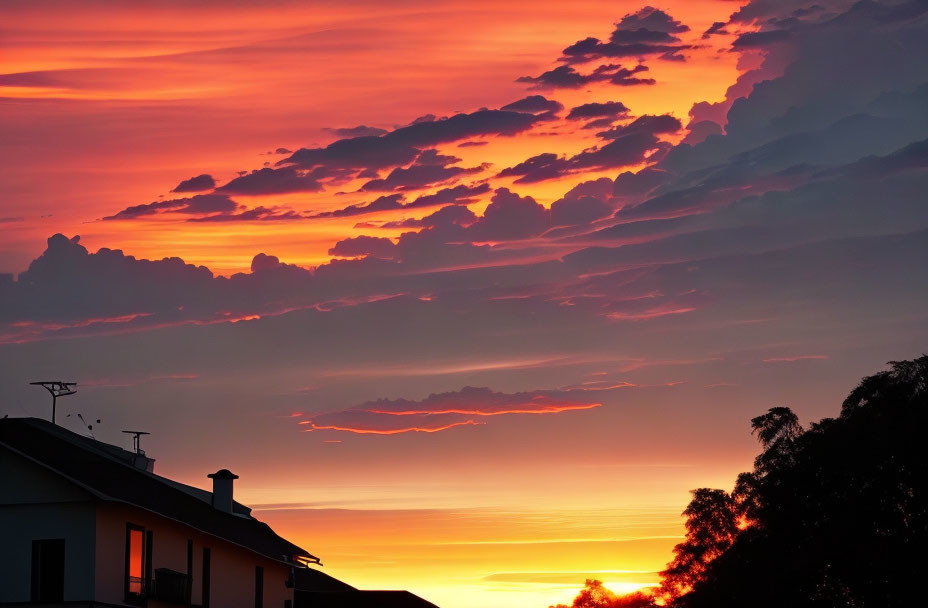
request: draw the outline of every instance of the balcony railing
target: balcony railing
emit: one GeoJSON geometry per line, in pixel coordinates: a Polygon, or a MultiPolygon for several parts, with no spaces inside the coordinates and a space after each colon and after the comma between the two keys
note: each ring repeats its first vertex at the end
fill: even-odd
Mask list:
{"type": "Polygon", "coordinates": [[[180,605],[185,605],[189,603],[191,586],[191,582],[190,578],[187,574],[164,568],[157,568],[152,583],[152,587],[149,597],[169,603],[180,605]]]}

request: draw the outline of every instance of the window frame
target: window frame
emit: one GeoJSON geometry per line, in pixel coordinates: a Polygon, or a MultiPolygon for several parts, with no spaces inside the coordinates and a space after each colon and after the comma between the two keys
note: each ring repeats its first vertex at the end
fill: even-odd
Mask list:
{"type": "Polygon", "coordinates": [[[131,604],[144,605],[147,597],[148,586],[146,578],[147,568],[150,564],[145,563],[150,560],[146,551],[150,543],[147,542],[146,529],[142,526],[127,521],[126,526],[125,557],[123,577],[124,583],[124,592],[125,602],[131,604]],[[130,574],[131,558],[132,536],[133,531],[139,532],[141,540],[140,554],[141,562],[140,575],[139,579],[141,591],[137,593],[130,591],[131,578],[130,574]]]}

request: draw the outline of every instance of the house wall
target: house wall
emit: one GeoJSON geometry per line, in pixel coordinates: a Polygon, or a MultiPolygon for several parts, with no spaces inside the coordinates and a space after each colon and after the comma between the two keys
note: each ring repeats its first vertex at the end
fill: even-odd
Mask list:
{"type": "MultiPolygon", "coordinates": [[[[289,566],[262,557],[250,551],[200,532],[190,527],[135,507],[113,503],[100,503],[97,513],[96,572],[95,588],[97,601],[119,604],[124,600],[126,524],[131,523],[152,531],[152,572],[159,567],[187,573],[187,541],[193,539],[192,605],[201,605],[203,573],[202,568],[203,547],[211,548],[211,567],[210,606],[214,608],[254,608],[255,566],[264,567],[264,608],[284,608],[284,600],[292,600],[293,592],[284,585],[290,574],[289,566]]],[[[151,599],[148,603],[149,608],[159,608],[167,605],[151,599]]]]}
{"type": "Polygon", "coordinates": [[[94,575],[94,551],[95,523],[94,504],[89,494],[77,486],[20,455],[0,446],[0,575],[0,602],[29,602],[31,591],[32,540],[62,538],[65,542],[65,580],[64,597],[65,601],[92,599],[94,575]]]}

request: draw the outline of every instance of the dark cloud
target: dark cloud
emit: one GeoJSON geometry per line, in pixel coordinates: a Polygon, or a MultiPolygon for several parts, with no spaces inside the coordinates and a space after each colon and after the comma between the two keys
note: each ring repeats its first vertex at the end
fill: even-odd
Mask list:
{"type": "Polygon", "coordinates": [[[335,141],[324,148],[301,148],[277,164],[291,164],[298,167],[313,168],[321,166],[360,170],[367,169],[375,170],[410,163],[419,155],[420,149],[401,141],[386,139],[387,136],[365,136],[335,141]]]}
{"type": "Polygon", "coordinates": [[[568,120],[583,120],[604,117],[614,119],[621,117],[627,114],[629,110],[627,106],[621,102],[615,101],[601,103],[597,102],[584,104],[572,108],[567,116],[568,120]]]}
{"type": "Polygon", "coordinates": [[[588,224],[614,213],[611,205],[603,200],[592,196],[580,196],[560,199],[552,204],[550,209],[551,225],[556,226],[588,224]]]}
{"type": "Polygon", "coordinates": [[[574,169],[599,169],[616,168],[634,165],[642,162],[649,158],[649,153],[667,151],[671,145],[659,141],[654,133],[644,130],[640,130],[616,138],[601,147],[584,151],[570,159],[574,169]]]}
{"type": "Polygon", "coordinates": [[[330,255],[342,257],[360,257],[369,255],[374,257],[388,259],[394,257],[396,249],[396,245],[388,238],[360,235],[362,236],[353,237],[339,241],[328,251],[330,255]]]}
{"type": "Polygon", "coordinates": [[[646,7],[634,13],[626,15],[616,26],[607,43],[591,36],[579,41],[564,49],[562,60],[571,63],[583,63],[603,58],[644,57],[650,55],[659,55],[666,59],[679,60],[678,52],[691,47],[682,43],[676,35],[690,29],[661,10],[650,7],[646,7]]]}
{"type": "Polygon", "coordinates": [[[342,217],[349,217],[381,211],[400,209],[404,206],[402,202],[403,198],[402,194],[394,194],[381,196],[369,203],[361,203],[348,206],[344,208],[331,211],[319,212],[309,216],[313,218],[342,217]]]}
{"type": "Polygon", "coordinates": [[[361,191],[389,191],[421,189],[467,175],[477,173],[483,170],[483,167],[474,167],[468,168],[452,166],[444,166],[436,164],[414,164],[409,167],[393,169],[386,178],[368,181],[361,187],[361,191]]]}
{"type": "Polygon", "coordinates": [[[414,164],[421,165],[434,165],[443,166],[453,164],[460,162],[460,158],[450,155],[441,154],[437,149],[429,149],[423,151],[416,160],[414,164]]]}
{"type": "Polygon", "coordinates": [[[258,272],[276,269],[282,265],[278,257],[277,256],[267,255],[263,253],[258,253],[253,258],[250,266],[251,272],[258,272]]]}
{"type": "Polygon", "coordinates": [[[171,192],[179,193],[188,192],[199,192],[213,189],[216,185],[212,176],[208,174],[203,174],[181,181],[171,192]]]}
{"type": "Polygon", "coordinates": [[[655,79],[641,78],[635,75],[649,70],[644,64],[639,64],[632,68],[626,68],[620,65],[610,64],[600,66],[591,72],[586,74],[578,72],[571,66],[563,65],[543,73],[536,77],[525,76],[518,78],[517,82],[529,83],[533,89],[580,88],[596,82],[608,82],[617,86],[651,85],[656,83],[655,79]]]}
{"type": "Polygon", "coordinates": [[[468,147],[478,147],[487,145],[490,142],[484,141],[468,141],[457,144],[457,147],[465,148],[468,147]]]}
{"type": "Polygon", "coordinates": [[[480,195],[487,194],[490,190],[490,185],[485,183],[467,186],[462,184],[449,188],[442,189],[434,193],[421,196],[406,205],[409,209],[426,207],[449,204],[469,204],[477,201],[480,195]]]}
{"type": "Polygon", "coordinates": [[[567,172],[570,168],[570,163],[568,159],[553,153],[543,153],[529,158],[522,162],[502,170],[496,177],[518,177],[516,183],[533,183],[558,178],[567,172]]]}
{"type": "Polygon", "coordinates": [[[432,121],[415,123],[387,134],[382,138],[388,141],[405,143],[412,146],[423,147],[441,143],[446,143],[478,136],[494,135],[511,136],[528,130],[539,121],[539,117],[527,113],[485,109],[468,114],[464,113],[432,121]]]}
{"type": "Polygon", "coordinates": [[[317,192],[324,189],[318,178],[318,173],[299,170],[293,167],[283,167],[277,169],[267,168],[258,169],[234,179],[216,189],[217,192],[246,195],[277,194],[295,192],[317,192]]]}
{"type": "Polygon", "coordinates": [[[640,199],[655,189],[671,180],[673,176],[665,171],[649,167],[635,173],[631,172],[623,172],[614,180],[613,189],[613,196],[629,199],[640,199]]]}
{"type": "Polygon", "coordinates": [[[378,136],[386,134],[388,131],[384,129],[380,128],[363,125],[358,125],[358,126],[346,128],[332,128],[327,130],[342,138],[350,138],[372,136],[378,136]]]}
{"type": "Polygon", "coordinates": [[[48,239],[47,248],[9,288],[0,317],[6,321],[21,319],[69,321],[90,318],[104,318],[156,312],[170,313],[200,297],[214,275],[206,268],[186,264],[178,258],[168,258],[159,261],[141,260],[125,255],[119,250],[102,249],[91,255],[79,242],[79,237],[68,238],[59,233],[48,239]],[[65,293],[70,295],[66,298],[59,297],[65,293]]]}
{"type": "Polygon", "coordinates": [[[625,36],[631,34],[651,33],[676,34],[687,32],[690,28],[660,9],[648,6],[643,8],[636,12],[625,15],[620,22],[616,24],[616,28],[611,37],[611,41],[616,42],[626,41],[625,36]]]}
{"type": "Polygon", "coordinates": [[[714,22],[702,35],[702,39],[709,39],[712,35],[727,34],[729,33],[725,28],[727,24],[726,22],[714,22]]]}
{"type": "Polygon", "coordinates": [[[564,106],[560,103],[554,100],[550,100],[541,95],[532,95],[506,105],[500,109],[519,112],[525,112],[535,114],[548,113],[553,114],[562,110],[564,106]]]}
{"type": "Polygon", "coordinates": [[[387,222],[378,226],[381,228],[432,228],[449,225],[468,226],[477,221],[477,216],[465,206],[461,205],[449,205],[440,209],[433,213],[420,219],[414,219],[412,218],[400,221],[387,222]]]}
{"type": "Polygon", "coordinates": [[[591,120],[580,127],[585,130],[594,129],[599,129],[607,127],[611,127],[617,118],[608,117],[600,118],[599,119],[591,120]]]}
{"type": "Polygon", "coordinates": [[[723,128],[717,123],[709,120],[693,122],[687,125],[688,133],[682,142],[689,145],[694,145],[700,143],[710,136],[723,135],[723,128]]]}
{"type": "Polygon", "coordinates": [[[434,122],[439,119],[433,114],[429,113],[418,117],[409,123],[409,125],[417,125],[415,124],[434,122]]]}
{"type": "Polygon", "coordinates": [[[604,177],[598,179],[581,182],[572,188],[562,196],[563,199],[577,198],[583,196],[590,196],[603,199],[609,199],[613,191],[613,180],[604,177]]]}
{"type": "MultiPolygon", "coordinates": [[[[884,154],[928,133],[925,113],[914,108],[928,99],[920,88],[926,81],[924,70],[904,58],[928,53],[928,39],[914,21],[893,25],[893,11],[882,4],[857,5],[839,17],[795,28],[790,39],[765,47],[766,58],[763,65],[742,75],[754,83],[726,96],[730,108],[724,118],[725,137],[710,137],[692,146],[683,145],[670,152],[663,164],[667,169],[682,174],[732,164],[727,170],[760,172],[781,170],[798,163],[832,164],[846,162],[867,153],[884,154]],[[867,72],[867,78],[859,77],[851,87],[846,81],[847,74],[867,72]],[[767,65],[774,57],[777,70],[772,76],[767,65]]],[[[711,117],[700,111],[699,120],[711,117]]]]}
{"type": "Polygon", "coordinates": [[[675,45],[639,43],[625,44],[603,43],[593,36],[577,42],[563,50],[564,60],[570,63],[586,63],[597,59],[614,58],[640,57],[648,55],[672,53],[684,47],[675,45]]]}
{"type": "Polygon", "coordinates": [[[528,238],[541,234],[548,225],[547,211],[531,197],[523,197],[504,188],[496,189],[496,191],[482,217],[468,229],[468,235],[472,241],[492,241],[528,238]]]}
{"type": "Polygon", "coordinates": [[[601,139],[614,140],[636,133],[648,133],[652,135],[674,133],[678,131],[682,128],[682,123],[672,115],[644,115],[625,125],[617,126],[597,134],[601,139]]]}
{"type": "Polygon", "coordinates": [[[732,44],[732,49],[740,49],[762,47],[766,47],[770,44],[785,41],[791,37],[791,31],[782,29],[780,30],[772,30],[756,32],[748,32],[740,35],[732,44]]]}
{"type": "Polygon", "coordinates": [[[440,154],[435,148],[422,151],[413,164],[408,167],[394,169],[383,179],[378,178],[365,183],[359,190],[366,191],[382,191],[419,189],[439,183],[454,180],[458,177],[483,171],[487,166],[472,167],[468,168],[452,166],[462,159],[449,155],[440,154]]]}
{"type": "Polygon", "coordinates": [[[655,116],[645,115],[626,125],[617,127],[598,134],[600,138],[612,140],[602,146],[586,150],[572,157],[565,157],[550,153],[545,153],[534,156],[514,166],[503,169],[497,177],[518,177],[515,183],[531,183],[558,178],[571,173],[585,170],[615,168],[634,165],[653,157],[654,152],[664,152],[671,146],[658,140],[657,135],[678,131],[682,126],[678,120],[669,115],[655,116]]]}
{"type": "Polygon", "coordinates": [[[469,186],[462,184],[453,187],[441,189],[434,193],[421,196],[408,203],[404,203],[404,196],[399,193],[382,196],[369,203],[362,203],[348,206],[341,209],[313,214],[311,218],[340,217],[351,217],[381,211],[423,208],[451,204],[469,204],[477,201],[479,196],[489,192],[490,188],[488,184],[484,183],[469,186]]]}
{"type": "Polygon", "coordinates": [[[656,81],[650,78],[641,78],[634,75],[648,70],[649,68],[643,64],[639,64],[632,68],[625,68],[618,65],[609,64],[605,66],[600,66],[594,73],[606,74],[610,77],[606,80],[613,85],[622,86],[647,85],[654,85],[656,81]]]}
{"type": "Polygon", "coordinates": [[[846,10],[853,3],[846,0],[817,0],[813,3],[808,0],[752,0],[731,15],[729,22],[739,24],[749,24],[755,22],[764,22],[771,19],[778,20],[789,17],[807,17],[826,18],[834,16],[833,10],[846,10]]]}
{"type": "Polygon", "coordinates": [[[173,199],[131,206],[111,216],[104,217],[103,220],[126,220],[168,212],[188,214],[232,213],[240,207],[237,203],[224,194],[202,194],[187,198],[173,199]]]}
{"type": "Polygon", "coordinates": [[[421,149],[474,137],[495,135],[509,136],[526,131],[544,118],[527,113],[485,109],[440,119],[423,117],[409,125],[398,128],[381,136],[366,136],[339,140],[323,148],[303,148],[278,163],[309,169],[321,166],[346,169],[367,170],[407,165],[415,160],[421,149]]]}

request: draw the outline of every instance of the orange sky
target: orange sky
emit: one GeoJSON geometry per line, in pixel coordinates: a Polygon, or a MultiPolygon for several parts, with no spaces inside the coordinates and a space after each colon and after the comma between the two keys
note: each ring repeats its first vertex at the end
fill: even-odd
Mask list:
{"type": "MultiPolygon", "coordinates": [[[[504,105],[530,93],[516,78],[554,68],[560,49],[585,36],[607,37],[612,23],[639,6],[635,3],[577,2],[568,10],[559,2],[532,3],[531,8],[496,3],[406,2],[389,5],[358,3],[252,5],[244,3],[190,7],[183,3],[140,4],[131,10],[86,10],[65,2],[42,8],[15,3],[5,9],[15,27],[5,32],[2,73],[48,72],[48,78],[31,86],[2,86],[12,133],[0,174],[10,197],[3,214],[24,219],[14,226],[0,223],[0,271],[18,272],[41,250],[48,233],[79,232],[88,248],[120,248],[135,256],[151,258],[174,255],[224,274],[247,270],[251,259],[273,234],[274,254],[291,263],[313,266],[328,260],[327,250],[339,239],[355,233],[356,218],[296,222],[259,222],[192,226],[177,214],[147,221],[101,222],[100,218],[132,205],[158,200],[182,179],[208,171],[222,184],[238,170],[252,170],[282,157],[262,155],[269,150],[326,144],[338,138],[324,129],[362,124],[388,129],[429,113],[439,115],[504,105]]],[[[719,53],[731,37],[701,40],[699,34],[731,11],[732,5],[714,0],[668,2],[663,8],[692,29],[683,39],[700,47],[687,52],[687,62],[649,61],[649,74],[659,85],[618,88],[608,84],[540,92],[568,107],[620,98],[635,115],[671,113],[684,121],[694,101],[719,101],[737,74],[735,53],[719,53]]],[[[594,132],[570,123],[537,128],[515,137],[490,137],[486,146],[468,149],[449,144],[438,149],[462,158],[461,167],[490,162],[493,167],[473,177],[483,179],[542,150],[571,154],[595,144],[594,132]]],[[[351,191],[364,182],[356,180],[322,192],[235,197],[246,206],[281,205],[300,211],[322,211],[375,198],[371,193],[332,196],[337,191],[351,191]]],[[[520,187],[518,191],[548,205],[579,181],[615,173],[610,169],[520,187]]],[[[361,219],[383,221],[415,215],[395,212],[361,219]]],[[[400,231],[375,231],[378,235],[396,237],[400,231]]],[[[493,180],[494,187],[510,184],[512,179],[493,180]]]]}

